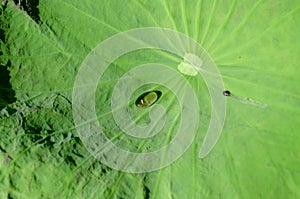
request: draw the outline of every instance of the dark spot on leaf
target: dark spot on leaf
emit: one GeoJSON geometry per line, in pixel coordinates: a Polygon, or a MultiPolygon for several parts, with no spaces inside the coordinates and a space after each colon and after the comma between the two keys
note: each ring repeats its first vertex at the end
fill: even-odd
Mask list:
{"type": "Polygon", "coordinates": [[[7,197],[9,198],[7,199],[13,199],[13,196],[12,198],[11,193],[9,193],[7,197]]]}
{"type": "Polygon", "coordinates": [[[10,78],[9,72],[7,69],[7,67],[9,67],[11,65],[9,61],[7,65],[8,66],[6,66],[0,65],[0,109],[4,108],[6,105],[12,103],[16,101],[15,94],[15,93],[11,86],[9,82],[10,78]]]}
{"type": "MultiPolygon", "coordinates": [[[[40,19],[38,6],[39,4],[39,0],[20,0],[20,4],[19,6],[33,19],[36,23],[40,23],[40,19]]],[[[19,0],[14,0],[15,4],[17,5],[19,4],[19,0]]]]}
{"type": "MultiPolygon", "coordinates": [[[[0,39],[4,44],[5,42],[5,37],[4,30],[2,29],[0,29],[0,39]]],[[[1,51],[0,53],[3,54],[1,51]]]]}
{"type": "Polygon", "coordinates": [[[146,175],[143,180],[143,184],[144,194],[144,199],[149,199],[150,197],[150,189],[145,185],[146,177],[146,175]]]}
{"type": "Polygon", "coordinates": [[[101,173],[106,174],[107,172],[104,167],[103,169],[102,167],[101,172],[101,173]]]}
{"type": "Polygon", "coordinates": [[[66,157],[66,162],[75,166],[77,165],[75,159],[74,161],[73,157],[72,157],[68,155],[66,157]]]}
{"type": "Polygon", "coordinates": [[[4,153],[7,153],[5,149],[0,146],[0,151],[4,153]]]}
{"type": "Polygon", "coordinates": [[[17,112],[17,110],[13,108],[9,107],[6,107],[6,111],[7,111],[9,115],[11,115],[17,112]]]}

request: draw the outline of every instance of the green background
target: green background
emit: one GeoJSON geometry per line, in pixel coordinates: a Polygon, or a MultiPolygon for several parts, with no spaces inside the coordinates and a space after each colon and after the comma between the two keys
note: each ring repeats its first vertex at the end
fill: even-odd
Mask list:
{"type": "MultiPolygon", "coordinates": [[[[21,5],[1,0],[1,54],[1,67],[0,128],[0,198],[174,198],[300,198],[300,91],[299,87],[300,73],[300,4],[298,0],[268,0],[264,1],[236,0],[193,1],[159,0],[112,0],[108,1],[76,0],[55,0],[21,1],[21,5]],[[214,150],[204,159],[198,158],[201,141],[209,120],[209,98],[206,91],[199,99],[206,103],[199,114],[204,118],[199,129],[199,136],[186,153],[172,165],[156,172],[141,174],[129,174],[110,169],[93,158],[86,150],[78,137],[72,120],[71,97],[73,84],[80,65],[89,52],[102,41],[117,33],[135,28],[150,27],[172,28],[196,40],[211,56],[221,73],[226,87],[237,95],[248,97],[268,105],[265,109],[245,104],[233,99],[227,99],[227,116],[222,134],[214,150]]],[[[199,90],[205,89],[203,82],[198,84],[194,82],[192,86],[199,90]]]]}

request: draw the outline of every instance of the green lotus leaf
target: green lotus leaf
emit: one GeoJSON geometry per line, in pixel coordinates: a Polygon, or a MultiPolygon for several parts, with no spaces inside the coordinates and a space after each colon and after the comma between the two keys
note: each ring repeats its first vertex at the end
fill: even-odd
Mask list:
{"type": "MultiPolygon", "coordinates": [[[[300,76],[299,64],[300,60],[300,3],[296,0],[281,1],[277,0],[239,1],[235,0],[213,1],[181,0],[123,0],[98,1],[84,0],[22,0],[18,1],[2,0],[0,13],[0,109],[0,198],[203,198],[300,198],[300,136],[299,132],[300,98],[299,82],[300,76]],[[199,106],[197,110],[199,121],[194,139],[183,155],[171,164],[153,172],[131,173],[116,170],[103,163],[89,151],[76,130],[85,124],[75,125],[72,105],[74,84],[81,67],[88,55],[102,42],[119,33],[145,27],[165,28],[179,32],[192,39],[202,47],[219,70],[226,90],[231,92],[232,96],[224,96],[220,91],[220,99],[227,101],[225,123],[216,145],[205,158],[199,158],[200,149],[204,145],[206,133],[209,127],[213,104],[206,82],[196,71],[193,64],[176,54],[157,49],[143,49],[134,51],[119,57],[112,62],[95,85],[95,108],[96,120],[86,122],[101,122],[107,137],[114,141],[117,146],[141,153],[154,151],[168,144],[175,137],[174,130],[180,128],[180,104],[176,95],[165,86],[149,83],[138,88],[132,93],[128,105],[128,113],[141,128],[151,123],[151,114],[155,115],[155,109],[160,106],[166,107],[165,125],[161,130],[166,134],[158,134],[142,143],[136,138],[122,136],[120,127],[114,123],[110,104],[117,80],[136,66],[151,63],[165,64],[182,75],[193,89],[199,106]],[[135,103],[142,94],[150,91],[160,91],[162,96],[148,96],[146,108],[138,108],[135,103]]],[[[178,93],[184,97],[187,93],[184,88],[178,93]]],[[[159,72],[168,81],[167,73],[159,72]]],[[[121,101],[115,100],[116,105],[122,105],[121,101]]],[[[144,71],[145,79],[148,73],[144,71]]],[[[154,164],[150,161],[144,164],[154,164]]],[[[168,43],[168,37],[164,41],[168,43]]]]}

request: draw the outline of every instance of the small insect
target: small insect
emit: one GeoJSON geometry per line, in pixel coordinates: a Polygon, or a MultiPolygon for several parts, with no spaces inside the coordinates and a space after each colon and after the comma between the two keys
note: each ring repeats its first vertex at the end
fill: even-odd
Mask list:
{"type": "Polygon", "coordinates": [[[224,92],[223,90],[223,95],[226,96],[231,96],[231,92],[227,90],[225,90],[224,92]]]}
{"type": "Polygon", "coordinates": [[[260,102],[254,100],[247,97],[243,97],[234,95],[228,90],[224,90],[226,91],[223,91],[223,95],[229,97],[233,98],[233,99],[237,100],[242,103],[251,105],[256,106],[263,108],[266,108],[267,106],[267,105],[260,102]]]}
{"type": "Polygon", "coordinates": [[[163,92],[157,91],[149,91],[144,93],[138,97],[135,103],[137,107],[142,108],[146,108],[151,106],[161,97],[162,93],[163,92]]]}

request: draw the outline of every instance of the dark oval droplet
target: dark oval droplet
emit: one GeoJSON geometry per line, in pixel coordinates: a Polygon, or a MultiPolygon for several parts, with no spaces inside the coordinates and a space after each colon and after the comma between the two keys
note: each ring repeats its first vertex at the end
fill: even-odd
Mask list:
{"type": "Polygon", "coordinates": [[[225,90],[224,92],[223,90],[223,95],[226,96],[231,96],[231,92],[229,90],[225,90]]]}
{"type": "Polygon", "coordinates": [[[144,108],[150,107],[151,106],[155,103],[156,103],[159,98],[161,97],[162,93],[163,92],[157,91],[149,91],[144,93],[138,97],[135,103],[137,107],[144,108]]]}

